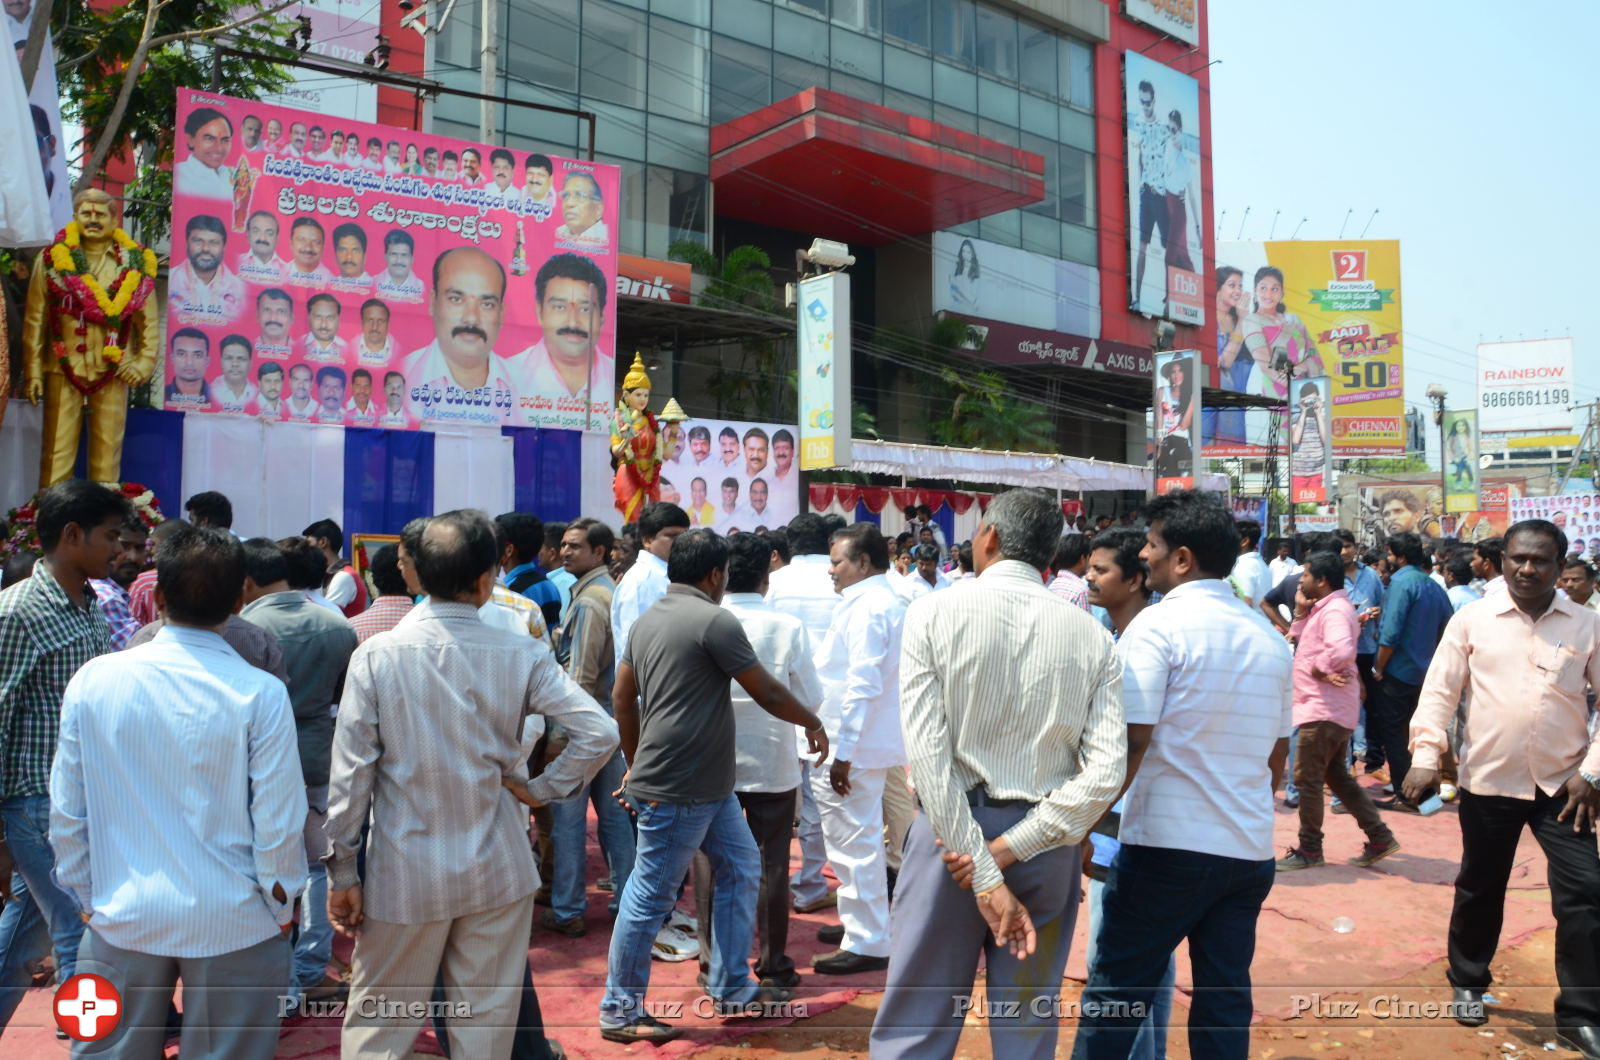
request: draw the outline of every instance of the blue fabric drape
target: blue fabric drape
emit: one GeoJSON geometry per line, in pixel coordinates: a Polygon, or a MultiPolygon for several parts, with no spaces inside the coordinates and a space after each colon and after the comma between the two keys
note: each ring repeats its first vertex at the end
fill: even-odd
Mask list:
{"type": "Polygon", "coordinates": [[[398,533],[412,518],[433,515],[434,433],[427,431],[397,431],[346,427],[343,530],[347,537],[359,533],[398,533]]]}
{"type": "MultiPolygon", "coordinates": [[[[142,484],[153,491],[157,506],[166,518],[183,516],[182,475],[183,431],[184,413],[134,407],[128,410],[121,468],[122,481],[142,484]]],[[[78,478],[87,477],[87,421],[73,474],[78,478]]]]}
{"type": "MultiPolygon", "coordinates": [[[[535,514],[544,521],[568,522],[583,515],[590,515],[616,525],[615,511],[586,513],[582,511],[581,487],[582,473],[581,432],[551,429],[504,427],[501,432],[513,439],[516,511],[535,514]]],[[[592,474],[604,473],[602,468],[589,469],[592,474]]]]}
{"type": "MultiPolygon", "coordinates": [[[[864,502],[858,501],[854,515],[854,522],[864,522],[882,526],[882,513],[872,513],[864,502]]],[[[886,506],[885,511],[891,510],[893,506],[886,506]]]]}

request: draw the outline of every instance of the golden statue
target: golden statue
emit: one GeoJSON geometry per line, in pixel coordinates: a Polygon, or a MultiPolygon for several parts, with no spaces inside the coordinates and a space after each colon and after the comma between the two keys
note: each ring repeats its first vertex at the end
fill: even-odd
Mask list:
{"type": "Polygon", "coordinates": [[[659,418],[647,410],[652,386],[641,357],[637,352],[633,362],[623,381],[621,399],[614,415],[610,450],[618,462],[613,484],[615,505],[625,521],[636,521],[645,502],[659,500],[660,464],[674,452],[681,435],[681,424],[688,418],[675,400],[671,398],[659,418]]]}
{"type": "Polygon", "coordinates": [[[74,196],[74,219],[35,261],[29,287],[23,328],[24,396],[32,403],[45,402],[40,487],[47,487],[72,476],[85,407],[89,409],[88,480],[102,482],[119,482],[129,387],[146,383],[154,371],[159,343],[159,324],[153,295],[156,260],[153,253],[130,238],[113,220],[113,199],[102,190],[90,188],[74,196]]]}

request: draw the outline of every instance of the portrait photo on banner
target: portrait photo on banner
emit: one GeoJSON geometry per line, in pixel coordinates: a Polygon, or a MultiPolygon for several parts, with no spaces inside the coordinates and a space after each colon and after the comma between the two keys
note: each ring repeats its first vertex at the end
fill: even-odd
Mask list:
{"type": "Polygon", "coordinates": [[[798,425],[695,419],[686,422],[681,447],[661,465],[661,500],[676,503],[689,513],[692,527],[711,527],[721,533],[782,527],[798,514],[800,501],[799,466],[797,456],[798,425]]]}
{"type": "Polygon", "coordinates": [[[253,416],[274,420],[396,429],[521,426],[601,430],[614,404],[619,167],[439,137],[181,88],[178,105],[163,407],[172,410],[253,416]]]}

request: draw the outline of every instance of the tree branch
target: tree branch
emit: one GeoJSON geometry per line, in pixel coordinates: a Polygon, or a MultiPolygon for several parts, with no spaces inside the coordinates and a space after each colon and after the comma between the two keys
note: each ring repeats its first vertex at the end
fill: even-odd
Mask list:
{"type": "Polygon", "coordinates": [[[21,61],[21,69],[26,90],[30,95],[37,74],[45,45],[49,38],[49,26],[54,0],[35,0],[33,8],[32,18],[21,61]]]}
{"type": "MultiPolygon", "coordinates": [[[[273,16],[290,6],[301,2],[301,0],[282,0],[271,7],[223,26],[218,27],[197,29],[161,36],[151,41],[152,47],[158,47],[177,42],[211,37],[232,31],[273,16]]],[[[163,0],[162,6],[173,1],[163,0]]]]}

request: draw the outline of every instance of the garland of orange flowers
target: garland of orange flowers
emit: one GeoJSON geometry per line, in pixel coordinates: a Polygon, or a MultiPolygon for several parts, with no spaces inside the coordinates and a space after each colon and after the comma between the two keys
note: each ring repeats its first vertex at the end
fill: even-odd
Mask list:
{"type": "Polygon", "coordinates": [[[100,353],[110,368],[96,380],[85,380],[77,375],[71,364],[64,340],[52,344],[60,368],[71,385],[86,397],[101,389],[114,378],[117,365],[124,359],[131,315],[144,306],[153,291],[158,262],[153,251],[137,243],[120,227],[113,229],[112,259],[121,269],[109,292],[91,272],[86,254],[81,247],[81,230],[76,222],[68,222],[48,251],[48,282],[62,312],[77,318],[77,353],[87,353],[87,324],[102,325],[108,335],[100,353]]]}

